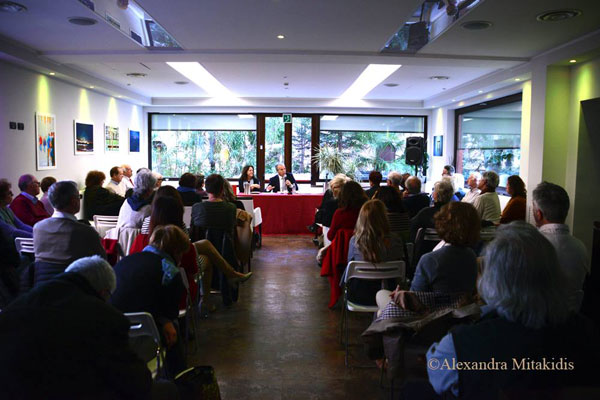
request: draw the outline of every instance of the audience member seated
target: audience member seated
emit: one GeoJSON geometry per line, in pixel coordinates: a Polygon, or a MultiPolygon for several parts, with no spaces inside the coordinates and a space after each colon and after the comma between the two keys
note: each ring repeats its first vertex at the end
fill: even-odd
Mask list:
{"type": "MultiPolygon", "coordinates": [[[[455,175],[455,170],[454,166],[450,165],[445,165],[443,169],[442,176],[443,177],[450,177],[452,181],[453,185],[455,189],[454,197],[452,201],[461,201],[465,194],[465,193],[460,190],[456,180],[457,177],[455,175]]],[[[461,189],[464,185],[463,181],[460,185],[461,189]]]]}
{"type": "Polygon", "coordinates": [[[123,171],[122,185],[125,186],[125,192],[129,189],[133,189],[134,185],[134,183],[132,179],[132,176],[133,172],[131,166],[128,164],[122,164],[121,167],[123,171]]]}
{"type": "Polygon", "coordinates": [[[435,228],[434,220],[434,216],[444,205],[449,203],[453,196],[453,187],[450,178],[443,178],[442,180],[437,182],[434,186],[434,190],[432,195],[433,199],[433,206],[422,209],[411,221],[411,228],[409,241],[414,243],[415,238],[417,233],[420,228],[435,228]]]}
{"type": "Polygon", "coordinates": [[[179,186],[177,189],[181,197],[184,206],[192,206],[196,203],[202,201],[202,196],[196,192],[196,176],[190,173],[184,173],[179,180],[179,186]]]}
{"type": "Polygon", "coordinates": [[[12,211],[19,220],[28,225],[32,226],[39,221],[50,217],[43,204],[36,197],[40,192],[40,184],[33,175],[26,174],[21,176],[18,182],[18,186],[21,191],[21,193],[15,197],[10,205],[12,211]]]}
{"type": "Polygon", "coordinates": [[[294,177],[292,173],[287,173],[286,168],[284,164],[278,163],[276,166],[277,175],[270,178],[269,183],[266,189],[268,191],[277,192],[281,192],[282,190],[286,190],[291,193],[298,190],[298,186],[294,177]]]}
{"type": "Polygon", "coordinates": [[[329,189],[325,193],[321,204],[319,208],[322,214],[321,219],[321,224],[325,227],[330,228],[334,214],[339,207],[339,197],[343,186],[351,179],[343,174],[337,174],[329,181],[329,189]]]}
{"type": "Polygon", "coordinates": [[[331,226],[327,233],[327,237],[331,241],[333,240],[338,230],[343,228],[354,229],[361,207],[368,199],[360,184],[354,181],[347,181],[341,189],[339,200],[339,207],[335,212],[333,216],[331,226]]]}
{"type": "Polygon", "coordinates": [[[112,168],[109,173],[111,179],[106,186],[106,189],[124,198],[127,188],[123,182],[123,168],[116,166],[112,168]]]}
{"type": "MultiPolygon", "coordinates": [[[[380,200],[374,199],[366,202],[361,209],[356,224],[354,235],[350,238],[348,254],[348,261],[367,261],[375,263],[404,259],[403,247],[403,243],[400,237],[391,232],[386,213],[385,205],[380,200]]],[[[375,305],[375,295],[381,288],[381,281],[352,279],[348,283],[350,291],[349,301],[367,305],[375,305]]],[[[391,290],[396,286],[396,282],[387,282],[391,290]]],[[[391,187],[390,190],[398,190],[391,187]]]]}
{"type": "Polygon", "coordinates": [[[511,197],[501,214],[500,223],[503,224],[509,223],[516,220],[526,220],[526,193],[525,184],[521,178],[517,175],[513,175],[508,178],[506,186],[506,191],[511,197]]]}
{"type": "Polygon", "coordinates": [[[480,190],[478,188],[478,183],[481,178],[481,174],[477,172],[471,172],[467,180],[467,184],[470,189],[461,200],[462,202],[473,203],[478,195],[480,194],[480,190]]]}
{"type": "Polygon", "coordinates": [[[458,293],[474,293],[477,276],[477,264],[475,252],[470,248],[478,243],[481,226],[479,217],[472,204],[459,202],[452,202],[442,207],[440,211],[434,217],[436,229],[440,237],[446,244],[438,250],[423,255],[419,261],[416,270],[411,286],[410,291],[458,293]]]}
{"type": "Polygon", "coordinates": [[[203,198],[207,197],[208,195],[206,191],[204,190],[204,186],[205,178],[203,174],[197,174],[196,177],[196,192],[203,198]]]}
{"type": "Polygon", "coordinates": [[[251,192],[254,191],[260,192],[261,188],[259,179],[255,177],[255,173],[253,165],[246,165],[242,170],[242,172],[238,182],[238,193],[245,193],[244,183],[248,183],[251,192]]]}
{"type": "Polygon", "coordinates": [[[77,259],[94,255],[99,255],[106,259],[106,254],[98,234],[94,228],[88,225],[78,222],[75,216],[80,210],[79,192],[75,182],[69,181],[61,181],[52,185],[49,190],[49,199],[55,211],[52,217],[36,224],[33,229],[35,260],[34,286],[44,282],[63,272],[67,266],[77,259]]]}
{"type": "Polygon", "coordinates": [[[55,212],[48,198],[48,190],[52,184],[56,182],[56,178],[52,177],[46,177],[44,178],[43,178],[40,184],[40,188],[43,194],[41,199],[40,200],[44,206],[49,215],[51,215],[55,212]]]}
{"type": "Polygon", "coordinates": [[[135,228],[140,229],[145,218],[150,215],[151,209],[151,201],[154,190],[157,184],[157,179],[152,171],[146,169],[142,169],[136,174],[135,181],[135,186],[133,190],[133,194],[127,198],[121,207],[118,215],[117,228],[135,228]]]}
{"type": "Polygon", "coordinates": [[[221,175],[215,174],[211,174],[206,179],[205,184],[208,195],[208,201],[197,203],[192,207],[192,225],[203,228],[213,228],[220,229],[233,235],[233,230],[235,226],[236,218],[236,208],[235,204],[225,201],[224,194],[225,179],[221,175]]]}
{"type": "Polygon", "coordinates": [[[151,375],[144,362],[138,358],[128,343],[129,320],[106,302],[116,285],[115,275],[110,265],[100,257],[81,258],[69,266],[65,273],[18,298],[0,313],[0,367],[5,373],[0,374],[1,398],[14,399],[140,399],[150,398],[152,383],[151,375]]]}
{"type": "Polygon", "coordinates": [[[583,284],[586,277],[591,271],[590,262],[585,245],[581,241],[570,234],[568,226],[565,222],[570,206],[570,201],[567,192],[560,186],[547,182],[542,182],[533,190],[533,213],[536,225],[541,233],[551,242],[558,256],[558,264],[566,278],[562,285],[566,287],[571,308],[578,311],[581,300],[577,295],[583,288],[583,284]]]}
{"type": "Polygon", "coordinates": [[[406,189],[403,194],[403,198],[402,200],[404,207],[408,212],[411,219],[418,214],[418,212],[425,208],[429,207],[430,203],[430,198],[428,194],[421,192],[421,180],[415,176],[411,176],[405,181],[406,189]]]}
{"type": "Polygon", "coordinates": [[[404,173],[400,176],[402,177],[400,184],[400,192],[403,194],[406,190],[406,183],[407,179],[412,175],[409,173],[404,173]]]}
{"type": "Polygon", "coordinates": [[[18,218],[8,206],[13,200],[13,194],[11,190],[11,184],[5,179],[0,179],[0,230],[11,237],[13,241],[17,237],[29,238],[33,237],[33,229],[31,226],[24,223],[18,218]]]}
{"type": "MultiPolygon", "coordinates": [[[[161,186],[155,193],[152,200],[151,207],[151,214],[144,219],[141,229],[140,234],[150,235],[150,225],[152,210],[154,209],[154,205],[157,200],[162,197],[167,197],[174,198],[183,208],[183,201],[180,192],[172,186],[161,186]]],[[[183,218],[180,224],[171,221],[169,224],[173,224],[181,228],[185,232],[189,234],[189,229],[183,221],[183,218]]]]}
{"type": "Polygon", "coordinates": [[[482,178],[479,180],[478,187],[481,191],[479,196],[477,196],[473,203],[479,214],[483,225],[498,224],[500,220],[501,212],[500,204],[496,189],[499,183],[499,178],[495,171],[486,171],[482,173],[482,178]]]}
{"type": "Polygon", "coordinates": [[[387,211],[387,216],[389,223],[391,232],[399,235],[404,241],[408,240],[410,228],[410,219],[409,214],[404,208],[400,192],[395,187],[389,186],[384,186],[379,189],[374,198],[383,202],[387,211]]]}
{"type": "MultiPolygon", "coordinates": [[[[221,256],[209,240],[200,240],[194,244],[190,243],[188,250],[182,257],[180,266],[185,270],[190,286],[190,292],[192,299],[197,299],[197,292],[198,256],[204,256],[203,263],[204,270],[203,285],[205,297],[210,293],[213,272],[213,268],[217,268],[223,271],[229,282],[233,283],[242,282],[248,279],[252,273],[242,274],[235,271],[221,256]]],[[[178,192],[172,186],[164,186],[158,190],[153,201],[148,233],[143,232],[137,236],[130,250],[130,254],[141,252],[148,245],[151,234],[157,226],[174,225],[180,227],[187,233],[187,229],[183,221],[183,206],[178,192]],[[172,191],[166,188],[174,189],[172,191]]],[[[185,307],[185,297],[181,297],[180,308],[185,307]]]]}
{"type": "Polygon", "coordinates": [[[366,190],[366,194],[369,199],[372,199],[380,187],[380,185],[382,181],[382,175],[379,171],[375,171],[375,170],[370,172],[369,177],[369,182],[370,188],[366,190]]]}
{"type": "Polygon", "coordinates": [[[83,197],[85,219],[92,220],[94,215],[102,215],[117,216],[125,198],[111,192],[102,186],[105,179],[105,175],[103,172],[94,170],[89,172],[86,177],[85,184],[84,199],[83,197]]]}
{"type": "Polygon", "coordinates": [[[233,191],[233,188],[229,182],[230,181],[224,180],[224,190],[223,197],[225,201],[235,204],[236,208],[240,210],[245,210],[244,204],[239,200],[237,198],[233,191]]]}
{"type": "Polygon", "coordinates": [[[397,188],[398,190],[402,192],[402,190],[401,186],[403,178],[402,179],[402,174],[396,171],[390,171],[388,175],[387,180],[386,182],[388,186],[392,186],[397,188]]]}
{"type": "Polygon", "coordinates": [[[0,229],[0,254],[2,255],[0,258],[0,310],[4,309],[19,293],[19,277],[17,271],[21,263],[21,259],[19,254],[17,251],[14,240],[6,231],[0,229]]]}
{"type": "MultiPolygon", "coordinates": [[[[129,255],[117,263],[114,268],[118,283],[117,288],[112,295],[111,302],[116,308],[125,313],[136,312],[147,312],[151,313],[161,333],[162,339],[167,348],[166,367],[171,378],[186,368],[185,358],[176,327],[176,322],[179,312],[179,301],[185,290],[178,266],[183,256],[189,249],[189,240],[184,231],[174,225],[158,226],[150,237],[149,244],[142,252],[129,255]]],[[[136,189],[141,182],[136,175],[136,189]]]]}
{"type": "Polygon", "coordinates": [[[571,314],[565,301],[566,289],[553,246],[532,226],[518,221],[499,228],[495,239],[486,249],[483,273],[478,285],[479,293],[487,305],[483,307],[481,319],[473,325],[465,325],[454,328],[438,343],[434,343],[427,354],[427,362],[439,365],[462,363],[473,365],[494,362],[497,367],[477,368],[469,370],[458,368],[427,368],[429,380],[434,390],[445,398],[554,398],[574,398],[560,391],[568,385],[582,386],[595,384],[597,373],[598,336],[591,322],[576,314],[571,314]]]}

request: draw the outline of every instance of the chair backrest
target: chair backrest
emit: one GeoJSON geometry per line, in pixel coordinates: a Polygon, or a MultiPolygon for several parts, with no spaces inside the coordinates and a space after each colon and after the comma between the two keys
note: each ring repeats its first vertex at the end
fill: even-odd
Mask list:
{"type": "Polygon", "coordinates": [[[183,221],[188,228],[190,227],[191,223],[192,210],[192,206],[185,206],[184,208],[183,221]]]}
{"type": "Polygon", "coordinates": [[[18,237],[16,238],[15,239],[15,244],[17,251],[21,254],[34,254],[34,249],[33,238],[28,238],[18,237]]]}
{"type": "Polygon", "coordinates": [[[118,216],[93,215],[93,219],[95,228],[98,232],[101,238],[104,238],[108,230],[117,227],[118,216]]]}
{"type": "Polygon", "coordinates": [[[441,240],[435,229],[427,228],[419,228],[416,235],[414,243],[412,262],[411,269],[414,270],[419,261],[421,256],[433,250],[433,249],[441,240]]]}
{"type": "Polygon", "coordinates": [[[129,336],[132,337],[144,336],[145,335],[152,337],[158,347],[161,343],[159,331],[151,314],[146,312],[139,312],[135,313],[124,313],[125,317],[129,318],[130,325],[129,336]]]}
{"type": "Polygon", "coordinates": [[[383,280],[393,278],[405,278],[406,266],[405,262],[401,260],[393,261],[378,263],[374,263],[362,261],[352,261],[348,263],[347,269],[344,281],[346,283],[351,279],[383,280]]]}

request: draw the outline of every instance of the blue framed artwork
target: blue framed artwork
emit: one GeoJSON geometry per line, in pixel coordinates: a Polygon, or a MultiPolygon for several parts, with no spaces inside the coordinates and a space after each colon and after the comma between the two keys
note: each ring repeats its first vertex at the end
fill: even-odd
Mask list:
{"type": "Polygon", "coordinates": [[[89,122],[85,122],[74,120],[74,138],[75,146],[74,151],[75,155],[89,155],[94,154],[94,127],[93,123],[89,122]]]}
{"type": "Polygon", "coordinates": [[[140,132],[138,131],[133,130],[129,130],[129,151],[130,153],[135,152],[140,152],[140,132]]]}
{"type": "Polygon", "coordinates": [[[443,136],[434,136],[434,146],[433,150],[434,156],[443,156],[443,136]]]}

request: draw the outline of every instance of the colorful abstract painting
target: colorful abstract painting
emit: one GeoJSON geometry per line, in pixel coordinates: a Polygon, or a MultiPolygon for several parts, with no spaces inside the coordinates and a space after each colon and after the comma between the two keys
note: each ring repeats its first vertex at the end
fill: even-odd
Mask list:
{"type": "Polygon", "coordinates": [[[112,127],[105,124],[105,152],[117,152],[120,150],[119,131],[119,127],[112,127]]]}
{"type": "Polygon", "coordinates": [[[36,156],[37,170],[41,170],[56,169],[56,123],[55,116],[51,114],[41,113],[36,113],[36,156]]]}

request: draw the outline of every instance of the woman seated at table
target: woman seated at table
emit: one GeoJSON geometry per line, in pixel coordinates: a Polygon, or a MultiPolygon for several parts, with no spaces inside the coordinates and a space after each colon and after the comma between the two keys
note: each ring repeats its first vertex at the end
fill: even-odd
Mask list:
{"type": "Polygon", "coordinates": [[[255,177],[254,173],[254,167],[251,165],[246,165],[243,169],[238,184],[238,190],[240,193],[244,193],[244,183],[248,183],[250,187],[250,191],[260,191],[260,181],[255,177]]]}
{"type": "Polygon", "coordinates": [[[339,207],[334,213],[329,231],[327,232],[327,236],[330,241],[334,239],[338,230],[346,228],[350,229],[354,229],[361,207],[368,199],[360,184],[354,181],[348,181],[342,187],[339,198],[339,207]]]}
{"type": "Polygon", "coordinates": [[[104,173],[100,171],[94,170],[88,173],[85,180],[85,184],[86,186],[83,199],[84,203],[84,215],[86,220],[92,220],[94,215],[103,215],[118,216],[122,205],[125,200],[124,197],[120,196],[115,193],[110,191],[103,187],[104,182],[106,177],[104,173]]]}
{"type": "Polygon", "coordinates": [[[435,225],[438,235],[446,244],[438,250],[423,255],[419,261],[411,287],[411,291],[463,293],[472,293],[475,289],[478,268],[475,253],[471,248],[479,241],[481,222],[477,211],[470,203],[452,202],[442,207],[434,217],[435,225]]]}
{"type": "MultiPolygon", "coordinates": [[[[402,239],[390,231],[390,227],[386,213],[386,207],[380,200],[374,199],[366,202],[361,209],[356,223],[354,235],[350,238],[348,254],[348,261],[368,261],[373,263],[400,260],[404,257],[402,239]]],[[[363,305],[375,305],[375,295],[381,288],[381,281],[353,279],[348,282],[349,288],[349,300],[363,305]]],[[[396,286],[396,282],[388,282],[390,290],[396,286]]]]}

